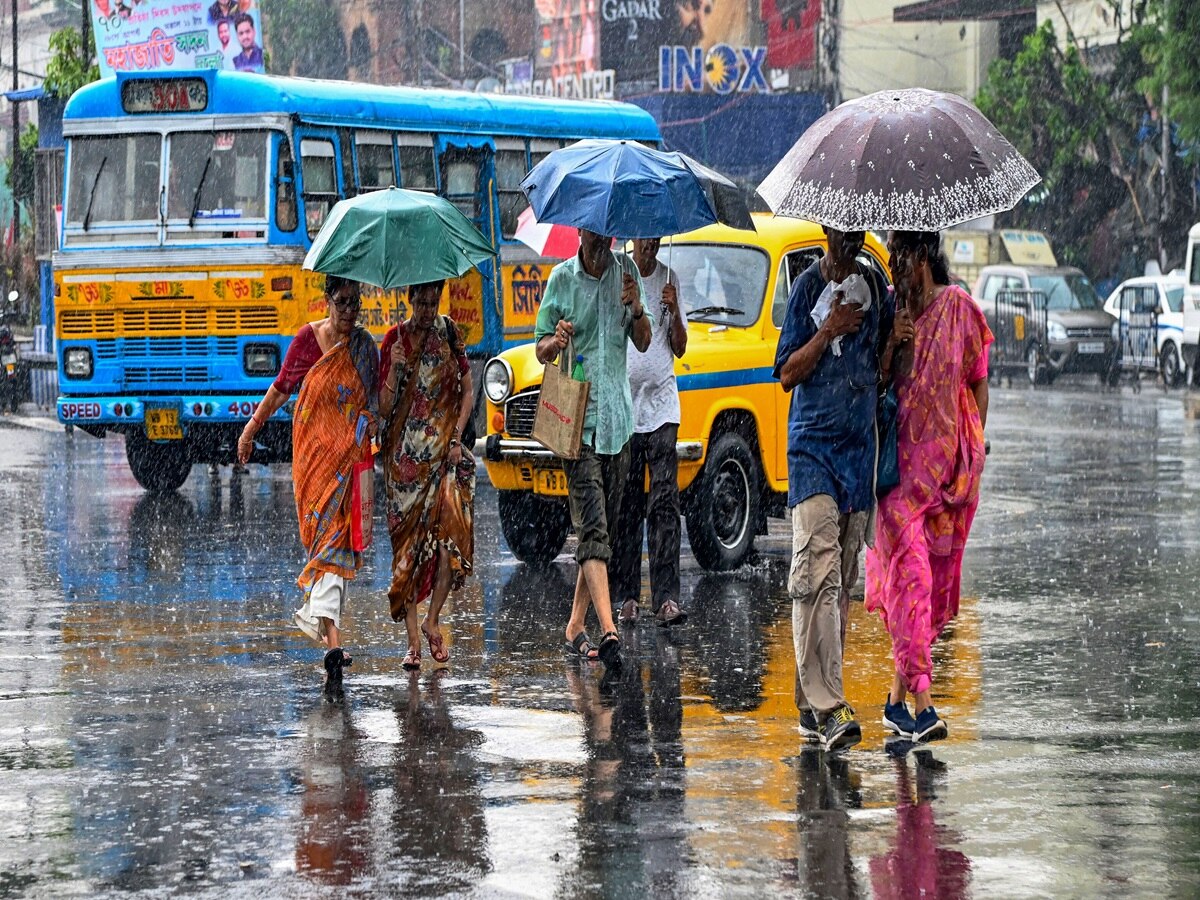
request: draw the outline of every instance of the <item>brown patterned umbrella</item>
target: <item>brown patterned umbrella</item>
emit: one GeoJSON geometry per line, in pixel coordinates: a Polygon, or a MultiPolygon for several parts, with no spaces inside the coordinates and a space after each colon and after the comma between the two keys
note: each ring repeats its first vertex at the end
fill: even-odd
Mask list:
{"type": "Polygon", "coordinates": [[[1034,169],[977,108],[957,95],[918,88],[879,92],[841,104],[810,126],[757,190],[776,215],[807,219],[841,230],[939,230],[989,214],[1011,209],[1041,178],[1034,169]]]}

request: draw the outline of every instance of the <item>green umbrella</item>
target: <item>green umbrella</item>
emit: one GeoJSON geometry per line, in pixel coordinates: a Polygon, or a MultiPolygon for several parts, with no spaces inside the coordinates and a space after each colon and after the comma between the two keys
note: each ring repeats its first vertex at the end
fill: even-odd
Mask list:
{"type": "Polygon", "coordinates": [[[495,255],[491,244],[454,205],[436,195],[392,187],[338,202],[332,209],[303,262],[304,269],[343,277],[388,289],[459,276],[495,255]]]}

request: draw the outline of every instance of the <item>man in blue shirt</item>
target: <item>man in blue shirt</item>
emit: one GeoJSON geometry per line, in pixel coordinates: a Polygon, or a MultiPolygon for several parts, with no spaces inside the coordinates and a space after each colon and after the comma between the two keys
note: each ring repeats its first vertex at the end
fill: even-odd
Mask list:
{"type": "Polygon", "coordinates": [[[842,683],[842,658],[850,589],[858,576],[858,562],[873,505],[876,458],[876,408],[881,352],[891,353],[892,308],[881,274],[856,261],[863,246],[864,232],[842,232],[826,228],[829,253],[806,269],[793,284],[777,349],[774,374],[786,391],[793,391],[788,420],[788,481],[793,523],[793,553],[788,588],[793,601],[793,631],[797,668],[795,691],[802,733],[832,751],[849,747],[861,740],[861,731],[845,698],[842,683]]]}

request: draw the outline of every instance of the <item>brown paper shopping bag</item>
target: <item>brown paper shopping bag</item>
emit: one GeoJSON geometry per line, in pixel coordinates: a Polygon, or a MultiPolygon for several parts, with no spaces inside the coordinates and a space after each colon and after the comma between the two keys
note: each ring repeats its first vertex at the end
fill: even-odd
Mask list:
{"type": "Polygon", "coordinates": [[[569,342],[566,349],[560,353],[558,362],[545,364],[542,384],[531,436],[558,457],[572,460],[580,458],[583,426],[590,386],[590,382],[573,380],[569,371],[569,361],[574,359],[573,342],[569,342]]]}

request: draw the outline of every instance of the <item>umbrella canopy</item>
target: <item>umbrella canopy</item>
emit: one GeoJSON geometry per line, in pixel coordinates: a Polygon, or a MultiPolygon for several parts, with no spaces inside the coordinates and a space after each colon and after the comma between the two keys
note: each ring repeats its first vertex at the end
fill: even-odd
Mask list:
{"type": "Polygon", "coordinates": [[[700,183],[719,222],[736,229],[756,231],[754,223],[743,191],[733,182],[718,172],[705,166],[682,153],[676,151],[669,154],[690,170],[700,183]]]}
{"type": "Polygon", "coordinates": [[[532,207],[528,207],[519,215],[517,228],[513,237],[543,256],[564,259],[573,256],[578,252],[580,244],[578,230],[570,226],[539,222],[535,216],[532,207]]]}
{"type": "Polygon", "coordinates": [[[1041,179],[1034,169],[974,106],[957,95],[920,89],[881,92],[843,103],[813,124],[757,189],[776,215],[808,219],[842,231],[878,229],[937,231],[982,216],[1010,209],[1041,179]]]}
{"type": "Polygon", "coordinates": [[[552,152],[525,177],[522,186],[539,221],[587,229],[598,234],[621,238],[660,237],[689,231],[716,222],[716,216],[703,187],[693,172],[675,158],[632,141],[584,140],[552,152]]]}
{"type": "Polygon", "coordinates": [[[436,195],[392,187],[338,202],[332,209],[303,262],[304,269],[345,277],[386,289],[456,277],[495,255],[490,243],[454,205],[436,195]]]}

